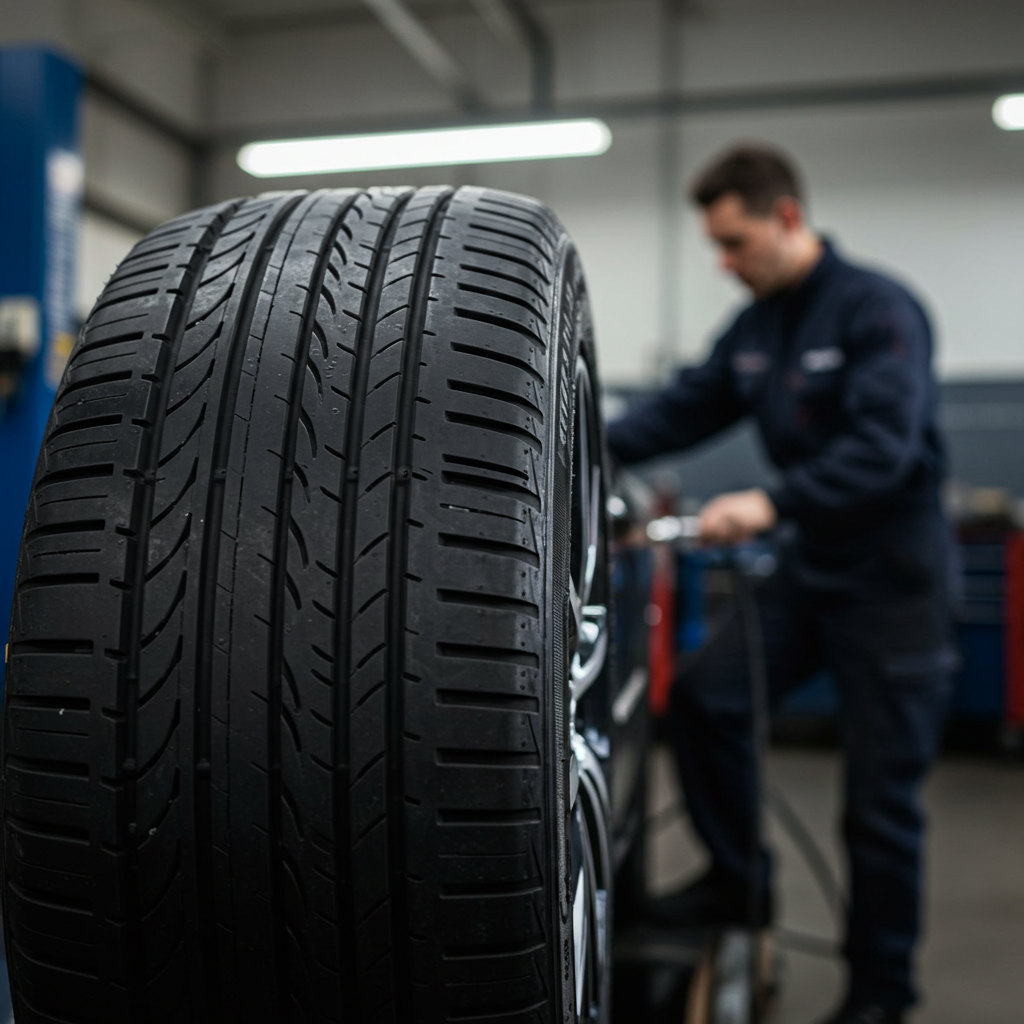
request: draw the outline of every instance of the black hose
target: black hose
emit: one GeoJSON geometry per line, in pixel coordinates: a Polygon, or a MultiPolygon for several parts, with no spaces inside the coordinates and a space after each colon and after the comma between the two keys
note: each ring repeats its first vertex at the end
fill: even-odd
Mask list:
{"type": "MultiPolygon", "coordinates": [[[[733,570],[749,668],[751,688],[751,736],[754,761],[754,805],[750,854],[750,881],[748,895],[748,925],[752,937],[761,929],[762,890],[767,880],[763,879],[763,823],[761,810],[765,800],[766,765],[769,740],[769,700],[766,657],[761,621],[750,579],[739,564],[734,564],[733,570]]],[[[750,960],[752,998],[750,1002],[752,1024],[760,1018],[760,1002],[756,996],[760,982],[758,957],[752,954],[750,960]]]]}
{"type": "MultiPolygon", "coordinates": [[[[764,805],[772,812],[780,826],[787,832],[815,880],[836,923],[841,925],[846,911],[845,896],[822,851],[796,810],[778,787],[769,785],[766,789],[764,805]]],[[[677,800],[647,817],[646,824],[648,831],[656,832],[686,818],[685,808],[681,801],[677,800]]]]}
{"type": "Polygon", "coordinates": [[[786,831],[799,851],[816,882],[837,925],[842,925],[847,908],[845,895],[824,854],[799,815],[779,788],[769,785],[766,789],[766,801],[779,823],[786,831]]]}
{"type": "Polygon", "coordinates": [[[774,933],[775,940],[780,947],[788,949],[808,955],[815,956],[825,959],[836,959],[842,954],[837,942],[800,931],[789,929],[777,929],[774,933]]]}
{"type": "MultiPolygon", "coordinates": [[[[842,888],[832,871],[822,850],[799,815],[779,788],[767,785],[767,758],[770,736],[770,716],[767,662],[762,625],[752,582],[748,574],[733,556],[729,563],[735,582],[738,607],[749,668],[751,687],[751,734],[754,756],[755,815],[752,831],[748,922],[752,936],[760,929],[762,900],[764,836],[762,808],[771,809],[779,824],[789,835],[815,880],[836,923],[840,925],[847,903],[842,888]]],[[[774,934],[780,946],[811,955],[832,959],[841,954],[836,941],[790,929],[777,929],[774,934]]],[[[648,825],[660,828],[684,814],[682,806],[677,802],[646,819],[648,825]]],[[[751,992],[757,992],[758,981],[756,957],[751,957],[751,992]]],[[[753,1021],[758,1013],[757,999],[751,1001],[753,1021]]]]}
{"type": "MultiPolygon", "coordinates": [[[[780,826],[787,832],[810,871],[825,899],[831,913],[837,924],[841,924],[846,905],[845,896],[823,853],[799,815],[777,787],[769,785],[766,789],[766,806],[775,816],[780,826]]],[[[803,953],[828,958],[837,958],[842,954],[837,940],[794,929],[776,928],[773,934],[779,946],[803,953]]],[[[685,809],[681,801],[677,800],[645,818],[648,830],[658,831],[686,818],[685,809]]]]}

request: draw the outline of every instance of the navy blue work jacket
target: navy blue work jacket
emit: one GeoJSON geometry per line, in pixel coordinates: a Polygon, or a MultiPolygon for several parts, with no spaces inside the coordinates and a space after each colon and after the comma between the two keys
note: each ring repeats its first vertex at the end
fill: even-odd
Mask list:
{"type": "Polygon", "coordinates": [[[945,458],[936,420],[937,390],[931,367],[932,337],[928,319],[919,302],[902,286],[884,275],[846,262],[827,241],[823,255],[808,277],[798,286],[747,305],[717,342],[704,365],[683,369],[670,384],[608,427],[608,442],[614,457],[626,464],[690,447],[748,415],[756,420],[766,450],[780,475],[769,493],[781,519],[795,520],[807,541],[825,543],[867,536],[895,518],[906,524],[921,513],[936,514],[945,458]]]}

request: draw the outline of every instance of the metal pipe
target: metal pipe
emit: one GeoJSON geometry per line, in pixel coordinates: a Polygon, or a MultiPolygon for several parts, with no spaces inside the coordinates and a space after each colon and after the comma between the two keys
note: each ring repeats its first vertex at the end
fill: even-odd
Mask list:
{"type": "Polygon", "coordinates": [[[550,110],[553,105],[554,71],[553,47],[549,36],[525,0],[473,0],[474,7],[499,35],[512,35],[520,40],[529,50],[531,66],[532,94],[533,109],[540,111],[550,110]]]}
{"type": "Polygon", "coordinates": [[[480,17],[487,25],[497,38],[510,42],[525,42],[518,22],[512,15],[507,5],[501,0],[471,0],[472,5],[480,17]]]}
{"type": "Polygon", "coordinates": [[[483,105],[480,96],[461,67],[422,22],[399,0],[362,0],[363,4],[373,13],[387,30],[422,68],[463,107],[473,109],[483,105]]]}

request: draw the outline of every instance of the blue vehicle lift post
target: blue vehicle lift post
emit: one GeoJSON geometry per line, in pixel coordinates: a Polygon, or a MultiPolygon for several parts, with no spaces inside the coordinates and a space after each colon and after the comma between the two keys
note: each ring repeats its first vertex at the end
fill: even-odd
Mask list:
{"type": "Polygon", "coordinates": [[[12,593],[25,509],[39,447],[56,388],[74,340],[74,270],[83,181],[78,128],[82,75],[78,68],[64,57],[42,48],[0,48],[0,460],[4,478],[0,493],[0,614],[5,640],[11,613],[12,593]]]}

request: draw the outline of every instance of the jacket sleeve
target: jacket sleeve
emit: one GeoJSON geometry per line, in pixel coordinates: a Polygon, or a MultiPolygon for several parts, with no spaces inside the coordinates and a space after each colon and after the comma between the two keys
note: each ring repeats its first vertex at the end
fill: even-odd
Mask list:
{"type": "Polygon", "coordinates": [[[733,388],[730,358],[736,325],[716,342],[709,359],[701,366],[683,369],[667,387],[644,401],[608,427],[607,438],[611,454],[621,464],[631,464],[662,454],[685,449],[729,426],[747,412],[733,388]]]}
{"type": "Polygon", "coordinates": [[[925,314],[908,295],[890,295],[866,301],[853,318],[845,347],[848,369],[842,398],[843,426],[821,452],[784,470],[779,485],[768,492],[780,516],[802,518],[819,513],[848,512],[885,498],[900,487],[919,463],[925,448],[925,432],[933,412],[934,394],[930,364],[932,354],[931,333],[925,314]]]}

